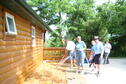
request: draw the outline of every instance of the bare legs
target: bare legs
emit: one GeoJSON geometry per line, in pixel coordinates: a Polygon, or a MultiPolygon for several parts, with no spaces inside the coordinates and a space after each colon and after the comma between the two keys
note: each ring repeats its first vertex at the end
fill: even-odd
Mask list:
{"type": "Polygon", "coordinates": [[[96,67],[98,74],[100,70],[100,64],[96,64],[96,67]]]}
{"type": "Polygon", "coordinates": [[[72,69],[74,66],[77,67],[76,62],[76,61],[77,60],[74,59],[70,60],[71,64],[72,69]]]}

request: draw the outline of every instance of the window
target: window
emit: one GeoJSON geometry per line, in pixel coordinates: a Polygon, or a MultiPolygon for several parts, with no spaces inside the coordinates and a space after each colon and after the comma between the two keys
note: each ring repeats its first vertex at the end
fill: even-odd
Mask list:
{"type": "Polygon", "coordinates": [[[15,35],[17,34],[17,32],[15,24],[14,16],[6,12],[5,14],[6,18],[6,24],[7,32],[5,33],[15,35]]]}
{"type": "Polygon", "coordinates": [[[35,35],[35,27],[32,26],[32,46],[36,46],[35,35]]]}

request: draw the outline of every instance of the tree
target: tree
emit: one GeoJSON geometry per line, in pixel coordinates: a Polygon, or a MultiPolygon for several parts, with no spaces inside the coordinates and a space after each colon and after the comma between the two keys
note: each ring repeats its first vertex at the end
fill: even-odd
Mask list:
{"type": "Polygon", "coordinates": [[[112,41],[112,44],[114,48],[112,54],[117,54],[117,51],[123,52],[125,55],[124,51],[126,51],[126,45],[123,43],[125,38],[126,32],[126,1],[124,0],[118,0],[114,3],[110,2],[110,1],[101,5],[97,6],[96,7],[93,0],[28,0],[28,2],[32,7],[36,7],[39,8],[35,11],[40,11],[40,17],[49,25],[54,25],[58,28],[51,32],[51,36],[49,40],[49,46],[54,47],[61,47],[63,46],[62,41],[61,41],[64,36],[66,37],[70,37],[72,40],[76,41],[76,37],[79,35],[80,36],[82,36],[82,40],[83,40],[87,43],[88,47],[90,47],[90,43],[94,36],[97,35],[102,38],[100,39],[104,42],[105,40],[110,38],[110,41],[112,41]],[[66,19],[64,21],[63,16],[66,15],[66,19]],[[110,35],[110,37],[107,36],[110,35]]]}

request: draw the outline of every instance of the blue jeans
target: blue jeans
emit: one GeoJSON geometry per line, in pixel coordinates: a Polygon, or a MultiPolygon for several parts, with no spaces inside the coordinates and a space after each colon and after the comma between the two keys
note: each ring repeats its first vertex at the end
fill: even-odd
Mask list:
{"type": "Polygon", "coordinates": [[[76,51],[76,55],[77,65],[83,67],[84,66],[84,62],[85,54],[83,51],[76,51]]]}

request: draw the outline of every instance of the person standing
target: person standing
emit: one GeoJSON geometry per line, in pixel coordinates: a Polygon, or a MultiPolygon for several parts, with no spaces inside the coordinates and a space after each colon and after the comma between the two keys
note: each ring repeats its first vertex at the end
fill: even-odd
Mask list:
{"type": "Polygon", "coordinates": [[[76,61],[75,60],[76,57],[74,52],[75,50],[75,43],[74,42],[69,40],[65,40],[67,44],[66,47],[66,48],[68,51],[68,57],[70,58],[71,68],[75,65],[76,61]]]}
{"type": "Polygon", "coordinates": [[[95,43],[96,43],[92,49],[92,50],[94,53],[95,54],[93,59],[96,66],[97,72],[97,74],[100,74],[100,65],[101,59],[103,56],[104,48],[103,43],[99,41],[99,37],[97,36],[94,37],[95,43]]]}
{"type": "Polygon", "coordinates": [[[86,45],[84,41],[81,41],[81,36],[77,36],[77,41],[75,49],[76,51],[76,56],[78,68],[78,70],[81,70],[82,69],[83,71],[84,67],[84,62],[85,54],[84,50],[86,49],[86,45]]]}
{"type": "Polygon", "coordinates": [[[109,40],[106,40],[106,42],[104,46],[104,51],[103,60],[104,58],[103,64],[109,64],[109,60],[108,57],[112,48],[111,43],[110,45],[109,40]]]}

